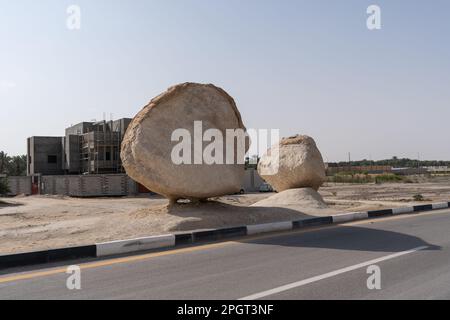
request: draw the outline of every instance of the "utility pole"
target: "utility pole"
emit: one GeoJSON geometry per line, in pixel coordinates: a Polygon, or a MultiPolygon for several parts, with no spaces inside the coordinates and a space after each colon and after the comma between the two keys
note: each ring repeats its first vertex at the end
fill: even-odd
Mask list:
{"type": "Polygon", "coordinates": [[[351,170],[351,154],[349,151],[348,156],[349,170],[350,172],[351,170]]]}

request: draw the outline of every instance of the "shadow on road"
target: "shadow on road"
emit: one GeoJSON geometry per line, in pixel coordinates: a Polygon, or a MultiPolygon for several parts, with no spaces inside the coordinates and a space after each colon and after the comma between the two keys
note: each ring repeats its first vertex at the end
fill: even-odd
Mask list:
{"type": "Polygon", "coordinates": [[[380,230],[376,229],[357,226],[336,226],[338,227],[320,229],[309,232],[298,234],[287,234],[283,236],[247,241],[250,243],[281,246],[311,248],[320,248],[342,250],[368,251],[377,252],[400,252],[423,246],[427,246],[427,250],[441,250],[441,246],[436,246],[425,241],[418,237],[393,231],[380,230]]]}
{"type": "MultiPolygon", "coordinates": [[[[248,243],[296,247],[325,248],[330,249],[381,252],[399,252],[427,245],[428,250],[440,250],[440,247],[430,244],[415,236],[393,231],[381,230],[369,227],[340,225],[329,228],[317,229],[312,232],[298,233],[264,238],[257,240],[243,240],[248,243]]],[[[320,216],[307,214],[303,212],[286,208],[272,207],[248,207],[232,205],[214,201],[210,201],[201,205],[190,204],[174,206],[168,210],[168,214],[190,219],[179,222],[171,231],[195,230],[204,228],[237,226],[254,224],[308,219],[320,216]]]]}

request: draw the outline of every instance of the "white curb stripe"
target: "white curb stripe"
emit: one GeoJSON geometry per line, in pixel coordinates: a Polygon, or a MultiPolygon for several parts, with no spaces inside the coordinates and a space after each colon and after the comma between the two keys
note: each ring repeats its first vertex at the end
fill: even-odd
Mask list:
{"type": "Polygon", "coordinates": [[[388,260],[392,259],[409,254],[426,249],[428,246],[422,246],[410,250],[397,253],[372,260],[358,264],[334,271],[321,275],[310,278],[289,284],[255,294],[239,299],[240,300],[254,300],[262,298],[279,293],[315,282],[332,277],[355,270],[372,265],[388,260]]]}
{"type": "Polygon", "coordinates": [[[117,254],[127,253],[146,250],[175,246],[175,235],[161,235],[163,236],[158,236],[116,241],[109,242],[96,244],[97,248],[97,257],[99,257],[117,254]]]}
{"type": "Polygon", "coordinates": [[[290,220],[286,222],[281,222],[264,224],[256,225],[251,225],[247,226],[247,233],[248,235],[252,235],[262,233],[280,231],[290,230],[293,229],[293,224],[290,220]]]}
{"type": "Polygon", "coordinates": [[[348,213],[340,214],[332,216],[333,222],[334,223],[341,223],[353,221],[358,220],[367,219],[368,217],[368,213],[366,212],[355,212],[353,213],[348,213]]]}
{"type": "Polygon", "coordinates": [[[346,213],[344,214],[340,214],[332,216],[333,222],[334,223],[342,223],[349,222],[355,220],[355,214],[353,213],[346,213]]]}
{"type": "Polygon", "coordinates": [[[403,214],[412,213],[414,212],[414,208],[412,207],[402,207],[400,208],[395,208],[391,210],[393,210],[393,214],[396,215],[403,214]]]}
{"type": "Polygon", "coordinates": [[[438,203],[432,204],[433,211],[434,210],[439,209],[443,209],[448,208],[448,202],[444,202],[446,203],[438,203]]]}
{"type": "Polygon", "coordinates": [[[359,212],[355,213],[355,220],[361,220],[368,219],[368,212],[359,212]]]}

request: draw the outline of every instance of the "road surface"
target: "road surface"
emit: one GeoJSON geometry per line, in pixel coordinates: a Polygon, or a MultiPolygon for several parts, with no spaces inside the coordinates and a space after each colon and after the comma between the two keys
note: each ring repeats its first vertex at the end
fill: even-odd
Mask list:
{"type": "Polygon", "coordinates": [[[66,285],[69,274],[65,273],[67,265],[47,266],[9,270],[0,275],[0,299],[251,299],[446,299],[450,299],[450,209],[420,214],[362,221],[342,225],[242,239],[228,242],[208,244],[200,247],[189,247],[163,252],[156,252],[101,260],[69,262],[81,266],[81,290],[69,290],[66,285]],[[368,289],[368,267],[373,265],[380,267],[381,289],[368,289]]]}

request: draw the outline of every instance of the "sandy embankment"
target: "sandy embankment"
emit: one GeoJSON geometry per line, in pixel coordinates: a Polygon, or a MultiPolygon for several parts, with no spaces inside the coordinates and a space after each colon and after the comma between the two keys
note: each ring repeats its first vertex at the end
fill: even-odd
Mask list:
{"type": "Polygon", "coordinates": [[[327,203],[325,208],[303,200],[303,205],[295,207],[286,206],[272,201],[271,205],[261,202],[258,208],[251,205],[268,197],[273,194],[251,194],[222,197],[203,205],[185,205],[170,209],[167,206],[168,202],[160,197],[140,198],[112,198],[80,199],[64,197],[46,196],[20,197],[5,199],[0,204],[0,254],[87,244],[98,242],[146,236],[186,230],[214,228],[271,222],[285,220],[299,219],[310,216],[318,216],[349,211],[360,211],[373,209],[411,205],[413,195],[422,194],[429,202],[450,201],[450,179],[440,181],[414,184],[355,185],[329,185],[319,191],[327,203]]]}

